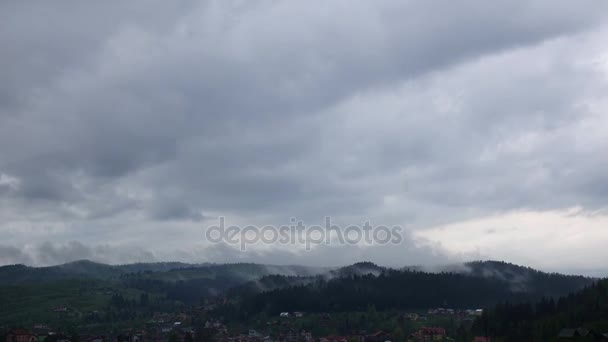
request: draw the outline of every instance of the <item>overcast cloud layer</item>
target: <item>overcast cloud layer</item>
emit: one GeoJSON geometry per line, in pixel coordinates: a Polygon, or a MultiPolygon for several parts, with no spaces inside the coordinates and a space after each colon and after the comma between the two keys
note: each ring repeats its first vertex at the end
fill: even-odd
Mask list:
{"type": "Polygon", "coordinates": [[[478,258],[498,258],[553,270],[597,270],[608,257],[608,211],[608,47],[608,3],[559,1],[460,2],[410,1],[157,1],[49,2],[2,1],[0,11],[0,264],[20,263],[46,265],[84,258],[113,263],[166,260],[227,262],[232,261],[337,265],[366,260],[392,265],[431,264],[478,258]],[[318,247],[313,253],[297,248],[262,246],[244,253],[223,245],[209,246],[202,232],[222,214],[233,224],[287,224],[292,216],[314,225],[328,216],[341,225],[372,223],[407,227],[402,246],[318,247]]]}

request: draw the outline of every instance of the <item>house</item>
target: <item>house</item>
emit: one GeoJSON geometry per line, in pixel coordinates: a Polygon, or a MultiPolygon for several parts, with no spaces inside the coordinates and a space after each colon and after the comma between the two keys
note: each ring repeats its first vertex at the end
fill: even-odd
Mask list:
{"type": "Polygon", "coordinates": [[[475,336],[473,340],[473,342],[491,342],[491,339],[489,337],[479,336],[475,336]]]}
{"type": "Polygon", "coordinates": [[[304,316],[304,313],[302,312],[294,312],[294,316],[297,318],[300,318],[304,316]]]}
{"type": "Polygon", "coordinates": [[[140,342],[141,340],[141,336],[131,331],[125,331],[117,336],[116,337],[116,341],[119,342],[140,342]]]}
{"type": "Polygon", "coordinates": [[[430,341],[442,341],[446,336],[446,332],[444,328],[438,327],[422,327],[421,329],[414,333],[409,336],[409,339],[416,341],[421,341],[425,342],[430,341]]]}
{"type": "Polygon", "coordinates": [[[47,339],[45,341],[62,342],[70,342],[70,341],[69,337],[62,333],[60,333],[50,332],[47,339]]]}
{"type": "Polygon", "coordinates": [[[37,341],[40,342],[44,342],[49,334],[52,333],[51,328],[46,325],[42,324],[37,324],[33,326],[32,331],[31,331],[33,335],[37,336],[37,341]]]}
{"type": "Polygon", "coordinates": [[[419,317],[419,315],[415,313],[409,313],[405,315],[405,318],[408,320],[413,321],[417,321],[419,317]]]}
{"type": "Polygon", "coordinates": [[[263,336],[260,333],[253,329],[249,329],[249,330],[248,334],[249,338],[255,338],[263,336]]]}
{"type": "Polygon", "coordinates": [[[585,337],[585,336],[589,335],[589,330],[582,328],[578,328],[574,329],[566,328],[567,329],[562,329],[558,334],[558,338],[563,339],[569,339],[581,337],[585,337]]]}
{"type": "Polygon", "coordinates": [[[288,317],[290,316],[289,313],[290,312],[281,312],[280,315],[280,317],[288,317]]]}
{"type": "Polygon", "coordinates": [[[42,324],[37,324],[33,326],[32,331],[33,334],[39,336],[44,336],[48,335],[51,331],[51,329],[49,326],[42,324]]]}
{"type": "Polygon", "coordinates": [[[348,342],[348,341],[347,337],[343,336],[335,336],[331,335],[333,336],[327,336],[320,339],[320,342],[348,342]]]}
{"type": "Polygon", "coordinates": [[[304,331],[306,330],[301,330],[300,333],[300,340],[303,340],[308,342],[313,341],[312,333],[310,332],[304,331]]]}
{"type": "Polygon", "coordinates": [[[13,329],[8,332],[6,336],[6,342],[36,342],[37,340],[36,336],[25,330],[21,329],[13,329]]]}
{"type": "Polygon", "coordinates": [[[204,328],[213,330],[221,334],[227,334],[228,332],[227,327],[222,323],[218,321],[211,320],[207,320],[205,323],[204,328]]]}
{"type": "Polygon", "coordinates": [[[106,340],[105,336],[91,336],[87,338],[84,340],[87,342],[105,342],[106,340]]]}
{"type": "Polygon", "coordinates": [[[292,329],[288,329],[287,331],[281,334],[280,335],[279,340],[281,341],[294,342],[298,341],[298,332],[292,329]]]}
{"type": "Polygon", "coordinates": [[[583,340],[588,341],[586,340],[601,341],[608,341],[608,333],[600,333],[593,330],[589,330],[584,328],[579,328],[574,329],[570,328],[562,329],[557,336],[560,340],[564,339],[577,340],[583,340]]]}
{"type": "Polygon", "coordinates": [[[366,335],[363,340],[366,342],[383,342],[392,340],[392,336],[389,334],[383,331],[379,331],[375,333],[370,335],[366,335]]]}

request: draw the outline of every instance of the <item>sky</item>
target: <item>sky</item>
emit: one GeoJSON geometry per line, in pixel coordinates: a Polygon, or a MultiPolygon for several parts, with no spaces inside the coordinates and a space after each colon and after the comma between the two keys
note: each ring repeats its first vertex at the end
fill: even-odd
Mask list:
{"type": "Polygon", "coordinates": [[[251,262],[335,266],[366,260],[389,266],[445,264],[469,260],[496,259],[559,272],[607,275],[608,213],[608,2],[599,0],[582,3],[562,0],[493,2],[481,1],[232,1],[13,1],[0,2],[0,264],[50,265],[81,259],[110,263],[166,261],[207,262],[251,262]],[[307,252],[301,246],[257,245],[243,252],[227,244],[210,244],[204,232],[222,216],[233,225],[282,225],[294,218],[312,226],[329,217],[341,227],[366,223],[404,227],[400,245],[320,245],[307,252]]]}

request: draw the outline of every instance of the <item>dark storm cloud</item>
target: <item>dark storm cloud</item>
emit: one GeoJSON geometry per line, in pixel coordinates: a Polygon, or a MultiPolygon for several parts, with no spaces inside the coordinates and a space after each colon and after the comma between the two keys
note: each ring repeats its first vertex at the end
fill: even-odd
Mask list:
{"type": "MultiPolygon", "coordinates": [[[[11,1],[0,4],[0,80],[0,180],[3,209],[15,222],[33,212],[65,225],[60,238],[99,239],[103,231],[85,237],[75,229],[102,220],[104,227],[112,226],[114,244],[151,225],[141,239],[142,246],[159,234],[157,223],[198,221],[221,214],[247,220],[274,220],[292,216],[316,221],[327,215],[356,220],[366,216],[419,226],[510,209],[550,209],[578,205],[597,210],[606,200],[605,158],[592,158],[604,143],[599,139],[582,144],[564,144],[583,130],[592,110],[581,104],[597,101],[607,86],[594,67],[573,63],[577,47],[595,53],[594,42],[601,40],[604,1],[585,7],[565,1],[518,1],[506,3],[467,1],[458,3],[381,1],[370,3],[337,2],[323,3],[209,1],[174,4],[165,2],[31,3],[11,1]]],[[[77,257],[96,257],[89,249],[70,244],[62,249],[48,244],[35,260],[46,263],[77,257]]],[[[22,245],[32,233],[14,234],[11,241],[22,245]]]]}
{"type": "Polygon", "coordinates": [[[0,115],[15,115],[14,106],[26,106],[37,91],[52,85],[64,73],[76,67],[90,67],[95,61],[100,48],[113,34],[128,26],[141,26],[152,32],[160,32],[173,26],[175,20],[192,6],[170,4],[163,1],[133,1],[128,3],[117,1],[103,3],[81,3],[70,1],[63,1],[52,4],[43,2],[27,3],[16,1],[5,1],[0,6],[0,40],[3,44],[2,59],[4,64],[8,66],[0,70],[0,77],[3,81],[0,85],[0,115]]]}

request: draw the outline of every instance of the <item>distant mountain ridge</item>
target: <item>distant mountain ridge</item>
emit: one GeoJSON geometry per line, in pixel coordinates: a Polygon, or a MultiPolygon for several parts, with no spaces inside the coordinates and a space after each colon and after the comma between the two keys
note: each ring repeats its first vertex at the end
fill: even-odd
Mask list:
{"type": "MultiPolygon", "coordinates": [[[[318,267],[295,265],[267,265],[251,263],[230,263],[224,264],[206,263],[194,264],[179,262],[163,262],[110,265],[87,260],[80,260],[58,265],[40,267],[26,266],[21,264],[0,266],[0,284],[18,284],[24,282],[43,282],[74,278],[110,279],[133,273],[162,273],[169,272],[177,277],[195,277],[200,274],[230,273],[247,281],[270,275],[297,276],[310,276],[324,274],[329,277],[343,277],[347,276],[372,274],[376,276],[391,269],[374,263],[365,261],[342,267],[318,267]]],[[[479,277],[497,278],[511,283],[514,290],[524,290],[528,279],[534,279],[564,276],[564,274],[543,272],[532,268],[499,261],[475,261],[459,264],[441,265],[432,267],[412,266],[404,266],[401,270],[419,271],[430,273],[451,273],[468,274],[479,277]]]]}
{"type": "Polygon", "coordinates": [[[413,268],[396,269],[386,268],[370,263],[359,263],[319,276],[307,278],[295,277],[265,277],[257,281],[249,283],[230,292],[233,295],[242,294],[243,310],[251,314],[262,312],[269,314],[285,311],[305,311],[316,312],[339,311],[361,311],[372,305],[381,310],[406,309],[422,309],[430,307],[450,307],[455,308],[488,307],[504,301],[522,302],[545,297],[554,297],[567,295],[593,283],[597,280],[585,277],[546,273],[525,267],[497,261],[467,263],[456,269],[440,270],[428,272],[413,268]]]}
{"type": "Polygon", "coordinates": [[[533,302],[519,303],[501,303],[493,308],[485,311],[482,318],[474,323],[473,329],[476,334],[487,333],[507,341],[522,341],[526,340],[543,341],[563,340],[558,338],[559,333],[564,330],[581,328],[590,335],[585,338],[575,340],[594,341],[605,341],[606,337],[602,335],[608,330],[608,279],[601,279],[579,291],[559,298],[543,298],[533,302]]]}
{"type": "Polygon", "coordinates": [[[75,310],[91,312],[108,309],[108,305],[122,311],[127,303],[150,303],[153,308],[186,305],[199,305],[206,299],[229,299],[230,305],[242,305],[235,312],[254,314],[260,312],[275,313],[279,311],[313,311],[366,310],[368,305],[375,305],[379,309],[403,309],[442,306],[464,307],[489,306],[507,300],[535,300],[542,296],[556,296],[568,294],[593,283],[596,279],[542,272],[525,267],[502,262],[484,261],[438,267],[431,270],[414,267],[396,269],[380,266],[370,262],[361,262],[339,268],[269,265],[246,263],[222,264],[146,263],[124,265],[109,265],[84,260],[48,267],[33,267],[14,265],[0,267],[0,301],[5,304],[4,312],[0,312],[0,322],[33,322],[52,318],[52,308],[59,306],[69,306],[75,310]]]}
{"type": "Polygon", "coordinates": [[[215,264],[209,263],[193,264],[174,262],[139,263],[119,265],[111,265],[85,260],[80,260],[55,266],[35,267],[18,264],[14,265],[0,266],[0,285],[11,285],[34,282],[39,283],[50,282],[67,279],[75,279],[86,278],[107,280],[114,279],[130,274],[146,273],[148,277],[157,276],[164,279],[169,279],[174,276],[176,280],[192,278],[208,278],[220,274],[228,274],[246,281],[270,274],[308,276],[323,273],[331,270],[330,268],[302,266],[298,265],[267,265],[248,263],[215,264]]]}
{"type": "Polygon", "coordinates": [[[0,284],[14,284],[34,282],[44,282],[55,281],[64,279],[79,278],[108,279],[127,273],[149,271],[164,271],[192,265],[180,263],[152,263],[146,264],[142,263],[123,265],[109,265],[86,260],[81,260],[54,266],[36,267],[21,265],[9,265],[0,267],[0,284]]]}

